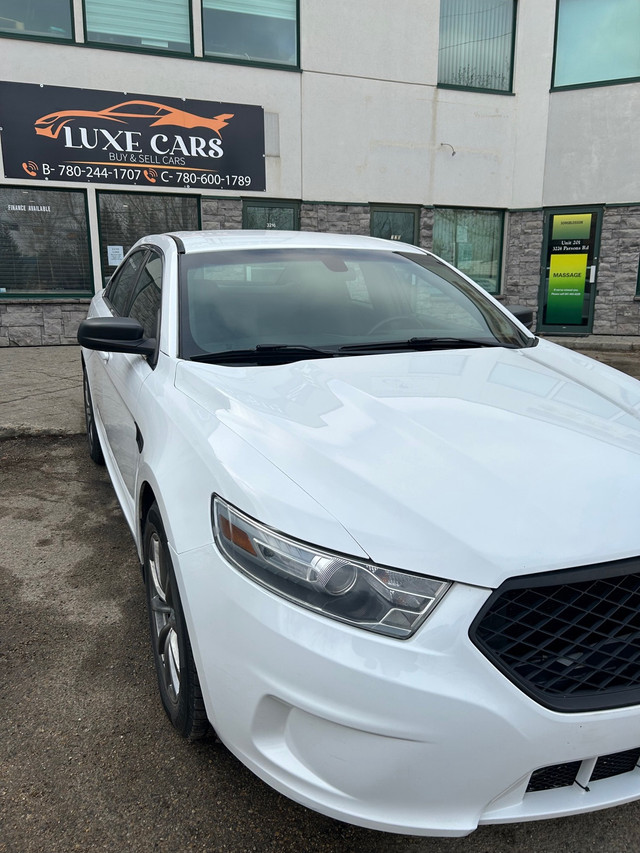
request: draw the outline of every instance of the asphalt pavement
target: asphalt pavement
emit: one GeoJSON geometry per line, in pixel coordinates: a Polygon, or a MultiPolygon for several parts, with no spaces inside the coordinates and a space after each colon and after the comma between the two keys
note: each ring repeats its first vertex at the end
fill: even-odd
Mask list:
{"type": "MultiPolygon", "coordinates": [[[[640,849],[640,802],[596,813],[543,822],[483,827],[464,840],[399,836],[357,828],[326,818],[283,797],[258,780],[213,737],[195,745],[183,741],[169,725],[159,702],[148,638],[143,587],[133,543],[105,471],[89,460],[84,433],[80,355],[78,346],[0,349],[0,770],[0,853],[70,853],[74,851],[214,853],[577,853],[633,853],[640,849]]],[[[633,340],[589,352],[640,377],[640,341],[633,340]]]]}
{"type": "Polygon", "coordinates": [[[84,419],[82,397],[82,375],[80,350],[78,346],[47,346],[43,347],[8,347],[0,349],[0,438],[53,435],[72,435],[84,432],[84,419]]]}

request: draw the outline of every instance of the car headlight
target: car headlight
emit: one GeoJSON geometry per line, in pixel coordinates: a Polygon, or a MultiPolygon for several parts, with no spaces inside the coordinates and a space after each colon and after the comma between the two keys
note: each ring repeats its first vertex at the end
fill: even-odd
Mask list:
{"type": "Polygon", "coordinates": [[[413,634],[449,588],[449,582],[380,566],[324,551],[283,535],[251,519],[215,495],[212,501],[212,516],[215,540],[220,551],[240,571],[273,592],[291,601],[329,617],[363,629],[398,638],[407,638],[413,634]]]}

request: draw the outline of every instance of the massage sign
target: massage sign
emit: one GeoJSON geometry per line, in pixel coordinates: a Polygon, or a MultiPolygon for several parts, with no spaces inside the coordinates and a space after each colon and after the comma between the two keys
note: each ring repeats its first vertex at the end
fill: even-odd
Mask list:
{"type": "Polygon", "coordinates": [[[5,176],[11,178],[152,186],[160,188],[179,188],[265,191],[264,128],[263,110],[260,106],[166,98],[147,95],[0,82],[0,119],[5,176]]]}
{"type": "Polygon", "coordinates": [[[583,212],[568,213],[552,215],[548,263],[548,287],[544,321],[548,324],[580,325],[584,323],[585,296],[587,287],[593,284],[595,272],[595,263],[592,257],[596,219],[595,214],[583,212]]]}

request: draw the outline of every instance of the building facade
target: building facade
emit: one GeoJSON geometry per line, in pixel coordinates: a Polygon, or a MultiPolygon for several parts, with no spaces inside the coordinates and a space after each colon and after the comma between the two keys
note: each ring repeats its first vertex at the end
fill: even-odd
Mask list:
{"type": "Polygon", "coordinates": [[[0,346],[72,343],[90,297],[104,283],[133,242],[145,233],[198,228],[282,228],[368,234],[413,242],[454,263],[502,301],[533,306],[539,331],[555,334],[640,334],[640,2],[629,0],[413,0],[344,3],[338,0],[73,0],[0,0],[0,346]]]}

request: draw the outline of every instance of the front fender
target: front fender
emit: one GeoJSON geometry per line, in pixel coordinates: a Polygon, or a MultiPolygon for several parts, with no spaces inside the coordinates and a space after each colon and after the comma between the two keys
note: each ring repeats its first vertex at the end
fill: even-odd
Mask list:
{"type": "Polygon", "coordinates": [[[143,497],[147,487],[152,489],[160,509],[169,543],[177,554],[213,543],[210,509],[212,494],[217,494],[258,520],[301,540],[366,559],[368,555],[334,517],[269,460],[210,412],[167,382],[159,366],[141,389],[139,426],[143,442],[137,478],[137,527],[136,544],[141,555],[143,497]]]}

